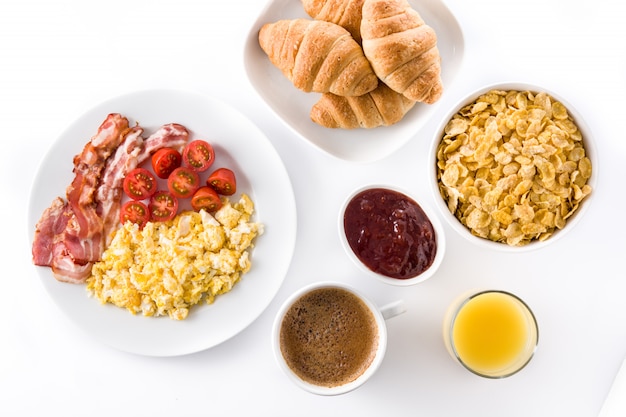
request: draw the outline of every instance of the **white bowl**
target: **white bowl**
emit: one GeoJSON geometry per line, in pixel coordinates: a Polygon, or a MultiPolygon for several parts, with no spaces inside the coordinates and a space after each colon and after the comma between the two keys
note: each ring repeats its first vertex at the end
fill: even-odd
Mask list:
{"type": "Polygon", "coordinates": [[[443,118],[437,130],[430,149],[429,159],[432,164],[429,170],[429,179],[436,207],[447,222],[456,232],[470,242],[484,248],[507,252],[524,252],[539,249],[560,239],[582,219],[592,200],[596,188],[598,175],[598,158],[592,132],[583,118],[573,106],[559,94],[543,87],[531,84],[518,82],[502,82],[485,86],[468,94],[457,102],[457,103],[443,118]],[[584,198],[577,209],[567,220],[564,229],[556,229],[550,237],[542,241],[534,240],[525,245],[519,246],[512,246],[505,243],[492,241],[475,235],[454,216],[449,210],[446,202],[440,193],[437,175],[437,148],[444,134],[444,128],[452,117],[465,105],[473,102],[481,95],[493,89],[507,91],[511,90],[518,91],[544,92],[563,104],[581,132],[586,155],[590,159],[592,166],[592,174],[587,183],[593,188],[591,194],[584,198]]]}
{"type": "Polygon", "coordinates": [[[406,191],[398,187],[384,184],[373,184],[360,187],[351,193],[345,200],[339,212],[338,221],[339,238],[346,253],[355,264],[363,273],[384,283],[396,286],[409,286],[418,284],[432,277],[436,272],[441,264],[445,254],[446,246],[446,242],[443,227],[437,215],[436,211],[406,191]],[[394,191],[404,195],[418,204],[431,223],[435,232],[436,250],[435,256],[430,266],[425,270],[419,274],[411,278],[394,278],[374,271],[364,264],[361,260],[355,253],[348,242],[344,225],[344,216],[347,206],[356,195],[366,190],[379,188],[394,191]]]}
{"type": "MultiPolygon", "coordinates": [[[[437,103],[430,105],[419,103],[399,122],[391,126],[371,129],[331,129],[322,127],[312,122],[309,115],[312,107],[319,98],[320,94],[303,92],[295,88],[292,84],[270,61],[259,45],[258,33],[263,24],[283,19],[310,18],[305,12],[300,0],[270,0],[250,30],[244,49],[244,66],[250,82],[261,98],[284,124],[303,140],[326,153],[343,160],[358,162],[369,162],[381,159],[389,155],[407,143],[426,123],[436,110],[437,103]]],[[[430,0],[417,3],[413,0],[408,0],[412,5],[436,32],[438,37],[438,47],[442,60],[442,79],[444,86],[444,95],[459,71],[464,53],[464,39],[459,23],[441,0],[430,0]]]]}

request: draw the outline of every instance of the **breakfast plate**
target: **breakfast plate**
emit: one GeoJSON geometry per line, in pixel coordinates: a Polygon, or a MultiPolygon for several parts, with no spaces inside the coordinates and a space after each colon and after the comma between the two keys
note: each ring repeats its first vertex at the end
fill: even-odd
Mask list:
{"type": "MultiPolygon", "coordinates": [[[[311,108],[321,96],[315,93],[306,93],[296,89],[288,79],[270,61],[259,45],[258,32],[265,23],[271,23],[281,19],[310,18],[305,12],[300,0],[270,0],[253,25],[247,37],[244,53],[244,64],[247,75],[252,85],[260,97],[284,124],[306,142],[326,153],[345,161],[358,162],[372,162],[383,158],[393,153],[418,134],[436,110],[437,103],[431,105],[418,103],[405,116],[401,121],[391,126],[371,129],[330,129],[322,127],[312,122],[309,116],[311,108]]],[[[440,52],[444,93],[456,77],[461,65],[464,53],[464,38],[459,24],[454,16],[441,0],[424,0],[419,2],[409,0],[410,4],[435,31],[437,35],[437,46],[440,52]]]]}
{"type": "Polygon", "coordinates": [[[80,152],[109,113],[119,113],[128,118],[131,125],[138,122],[148,133],[167,123],[176,122],[188,128],[192,137],[202,138],[210,142],[216,150],[216,163],[232,167],[237,173],[237,192],[230,200],[236,199],[242,192],[248,194],[256,206],[253,220],[264,224],[264,233],[256,238],[254,248],[251,253],[252,267],[229,293],[218,296],[210,306],[204,303],[191,307],[189,315],[185,320],[176,321],[166,317],[147,317],[132,314],[125,309],[108,304],[103,305],[97,299],[89,297],[85,285],[57,282],[48,267],[36,267],[40,280],[55,303],[80,328],[103,343],[123,351],[150,356],[172,356],[193,353],[218,345],[237,334],[253,322],[267,307],[282,284],[292,257],[296,234],[296,217],[295,200],[291,183],[281,158],[265,135],[250,121],[236,110],[217,100],[199,94],[168,90],[152,90],[132,93],[109,100],[89,110],[64,131],[45,156],[35,177],[30,198],[28,217],[29,238],[32,243],[36,224],[44,211],[57,196],[65,197],[65,190],[72,180],[73,157],[80,152]]]}

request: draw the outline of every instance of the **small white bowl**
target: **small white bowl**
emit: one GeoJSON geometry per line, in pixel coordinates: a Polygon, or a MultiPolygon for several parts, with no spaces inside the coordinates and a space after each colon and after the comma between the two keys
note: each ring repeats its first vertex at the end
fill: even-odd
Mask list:
{"type": "Polygon", "coordinates": [[[384,184],[373,184],[360,187],[351,193],[345,200],[339,212],[338,223],[339,238],[344,249],[350,258],[362,272],[371,277],[373,277],[386,284],[397,286],[409,286],[418,284],[432,277],[436,272],[441,264],[445,254],[446,246],[446,242],[443,227],[435,211],[430,207],[413,196],[405,190],[398,187],[384,184]],[[348,241],[344,225],[344,216],[346,209],[353,198],[363,191],[371,189],[384,189],[394,191],[401,194],[417,203],[431,223],[435,232],[436,250],[435,256],[430,266],[425,270],[419,274],[411,278],[395,278],[376,272],[363,263],[359,257],[355,254],[348,241]]]}
{"type": "Polygon", "coordinates": [[[447,222],[456,232],[470,242],[484,248],[513,253],[529,251],[539,249],[551,244],[560,239],[580,221],[587,210],[593,198],[597,184],[598,172],[598,159],[592,133],[582,116],[578,112],[575,107],[557,93],[543,87],[527,83],[513,82],[503,82],[488,85],[470,93],[461,99],[457,103],[443,118],[437,130],[430,149],[429,160],[432,164],[429,170],[429,179],[436,207],[447,222]],[[563,104],[581,132],[586,155],[590,159],[592,166],[592,174],[588,181],[588,185],[592,186],[592,192],[580,204],[578,208],[567,220],[564,229],[556,229],[550,237],[542,241],[534,240],[525,245],[519,246],[512,246],[505,243],[492,241],[475,235],[453,215],[447,207],[447,203],[440,193],[437,175],[437,148],[444,135],[444,129],[451,118],[464,106],[474,101],[481,95],[492,90],[544,92],[563,104]]]}

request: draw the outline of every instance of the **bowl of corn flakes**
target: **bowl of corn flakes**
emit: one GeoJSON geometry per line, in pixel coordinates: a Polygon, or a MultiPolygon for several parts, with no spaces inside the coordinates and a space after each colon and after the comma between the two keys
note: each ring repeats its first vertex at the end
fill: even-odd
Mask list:
{"type": "Polygon", "coordinates": [[[434,165],[430,170],[430,180],[436,204],[442,215],[456,232],[472,242],[495,250],[514,251],[537,249],[560,238],[578,222],[588,207],[597,178],[597,155],[590,129],[575,108],[560,96],[539,86],[522,83],[500,83],[486,86],[467,95],[442,119],[429,153],[434,165]]]}

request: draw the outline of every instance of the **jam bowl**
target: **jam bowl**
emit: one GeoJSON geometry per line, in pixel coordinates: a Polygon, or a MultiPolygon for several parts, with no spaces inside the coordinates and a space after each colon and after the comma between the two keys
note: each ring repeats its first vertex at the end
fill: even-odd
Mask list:
{"type": "Polygon", "coordinates": [[[417,284],[426,280],[435,274],[441,263],[445,252],[445,237],[442,224],[432,209],[411,196],[408,192],[398,187],[387,185],[367,185],[354,190],[344,202],[340,211],[338,221],[340,240],[347,254],[362,272],[387,284],[398,286],[408,286],[417,284]]]}

